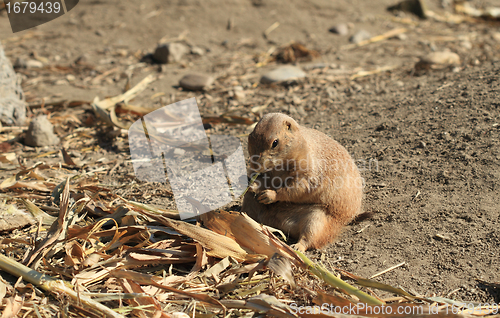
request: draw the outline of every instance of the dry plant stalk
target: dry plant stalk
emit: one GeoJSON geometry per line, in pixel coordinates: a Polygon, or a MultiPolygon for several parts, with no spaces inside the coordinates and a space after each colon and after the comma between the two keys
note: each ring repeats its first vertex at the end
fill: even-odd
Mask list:
{"type": "Polygon", "coordinates": [[[57,295],[61,294],[69,296],[76,304],[82,304],[95,310],[103,315],[103,317],[116,318],[123,318],[123,316],[115,312],[109,308],[97,302],[86,296],[80,294],[74,291],[72,286],[67,282],[43,274],[19,263],[1,254],[0,255],[0,269],[5,271],[17,277],[21,277],[26,281],[35,285],[47,291],[57,295]]]}
{"type": "Polygon", "coordinates": [[[314,263],[305,256],[305,255],[298,251],[295,252],[300,256],[304,263],[304,264],[309,271],[330,285],[341,290],[346,294],[355,296],[365,303],[371,305],[384,305],[385,303],[371,296],[348,284],[331,273],[329,272],[321,266],[314,263]]]}

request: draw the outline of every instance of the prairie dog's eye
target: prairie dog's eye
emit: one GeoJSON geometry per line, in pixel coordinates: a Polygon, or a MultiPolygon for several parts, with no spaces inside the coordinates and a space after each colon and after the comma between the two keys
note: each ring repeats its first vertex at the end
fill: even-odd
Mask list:
{"type": "Polygon", "coordinates": [[[278,143],[279,142],[277,138],[276,140],[274,140],[272,144],[272,148],[276,148],[278,144],[278,143]]]}

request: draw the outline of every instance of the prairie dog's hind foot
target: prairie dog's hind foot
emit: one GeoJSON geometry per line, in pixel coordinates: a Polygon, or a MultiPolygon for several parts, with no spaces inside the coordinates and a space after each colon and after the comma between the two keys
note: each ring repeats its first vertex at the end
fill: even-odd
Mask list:
{"type": "Polygon", "coordinates": [[[294,243],[296,244],[291,244],[290,247],[295,250],[300,252],[303,253],[306,251],[306,247],[301,243],[294,243]]]}

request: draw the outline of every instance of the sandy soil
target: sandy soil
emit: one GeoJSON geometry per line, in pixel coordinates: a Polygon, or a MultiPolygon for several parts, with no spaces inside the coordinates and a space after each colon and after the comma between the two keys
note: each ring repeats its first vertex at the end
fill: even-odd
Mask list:
{"type": "MultiPolygon", "coordinates": [[[[477,281],[499,282],[500,166],[500,44],[498,22],[490,22],[450,24],[432,19],[420,20],[410,15],[393,15],[385,9],[396,2],[389,0],[330,1],[326,0],[293,1],[262,0],[152,1],[108,0],[104,1],[83,1],[67,15],[34,29],[12,34],[5,12],[0,13],[0,39],[11,60],[36,54],[47,59],[47,66],[61,66],[58,70],[22,70],[27,99],[34,104],[42,98],[48,100],[91,100],[121,93],[126,81],[125,70],[131,70],[134,84],[150,73],[161,75],[135,103],[147,107],[158,107],[193,96],[197,97],[203,115],[219,114],[228,111],[257,121],[250,108],[269,103],[265,112],[278,111],[290,114],[301,124],[321,130],[341,142],[361,165],[366,182],[365,210],[373,212],[372,219],[348,226],[336,243],[322,251],[313,251],[308,254],[328,267],[335,266],[367,278],[402,261],[406,264],[375,279],[419,295],[438,295],[460,300],[500,303],[500,292],[477,281]],[[257,86],[259,75],[277,66],[275,62],[258,69],[254,62],[272,47],[284,45],[291,41],[298,41],[320,53],[319,59],[298,63],[307,70],[308,78],[292,86],[257,86]],[[141,63],[142,57],[153,52],[159,39],[173,39],[184,33],[189,42],[206,50],[203,56],[188,55],[182,62],[163,66],[141,63]],[[329,27],[341,22],[350,23],[350,35],[363,28],[376,35],[401,26],[408,29],[404,36],[356,48],[347,48],[349,36],[340,36],[328,32],[329,27]],[[462,62],[457,68],[414,73],[414,65],[419,57],[434,50],[456,51],[462,62]],[[176,86],[183,74],[193,71],[209,73],[217,78],[214,87],[203,93],[184,92],[176,86]],[[339,75],[391,66],[392,70],[351,80],[339,75]],[[244,101],[237,101],[228,94],[232,85],[242,85],[248,95],[244,101]],[[281,25],[265,39],[261,34],[276,21],[281,25]],[[82,55],[88,67],[69,68],[82,55]],[[111,70],[99,83],[90,79],[111,70]]],[[[143,184],[132,177],[132,165],[123,160],[129,157],[127,142],[102,137],[96,142],[101,148],[91,156],[123,161],[111,176],[105,178],[105,183],[119,185],[130,183],[132,187],[121,194],[134,195],[140,190],[153,192],[143,202],[172,204],[161,185],[143,184]]],[[[250,132],[246,126],[228,126],[220,123],[206,132],[239,135],[250,132]]],[[[87,105],[73,110],[60,110],[83,119],[91,112],[87,105]]],[[[440,1],[429,0],[429,8],[440,14],[451,11],[440,6],[440,1]]],[[[36,150],[18,144],[12,149],[22,156],[36,150]]],[[[487,1],[475,1],[474,5],[487,5],[487,1]]],[[[56,156],[46,160],[61,160],[56,156]]]]}

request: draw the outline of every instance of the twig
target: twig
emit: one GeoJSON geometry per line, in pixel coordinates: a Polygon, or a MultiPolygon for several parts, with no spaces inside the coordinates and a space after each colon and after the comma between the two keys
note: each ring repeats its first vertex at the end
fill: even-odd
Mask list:
{"type": "Polygon", "coordinates": [[[360,42],[355,44],[351,44],[341,47],[341,49],[346,50],[352,49],[358,47],[364,46],[368,44],[377,42],[385,40],[396,36],[403,33],[407,32],[407,28],[398,28],[389,31],[385,33],[360,42]]]}
{"type": "Polygon", "coordinates": [[[389,268],[378,273],[373,275],[370,277],[368,278],[370,279],[374,278],[386,273],[395,269],[401,266],[405,265],[405,262],[402,262],[402,263],[395,265],[389,268]]]}
{"type": "Polygon", "coordinates": [[[263,36],[266,40],[268,39],[268,35],[273,31],[280,26],[280,23],[278,22],[276,22],[274,23],[264,31],[263,36]]]}
{"type": "Polygon", "coordinates": [[[350,77],[351,80],[353,80],[360,77],[364,77],[377,74],[386,71],[390,71],[395,69],[400,66],[398,65],[391,65],[393,66],[388,66],[380,67],[374,70],[368,71],[360,71],[350,77]]]}

